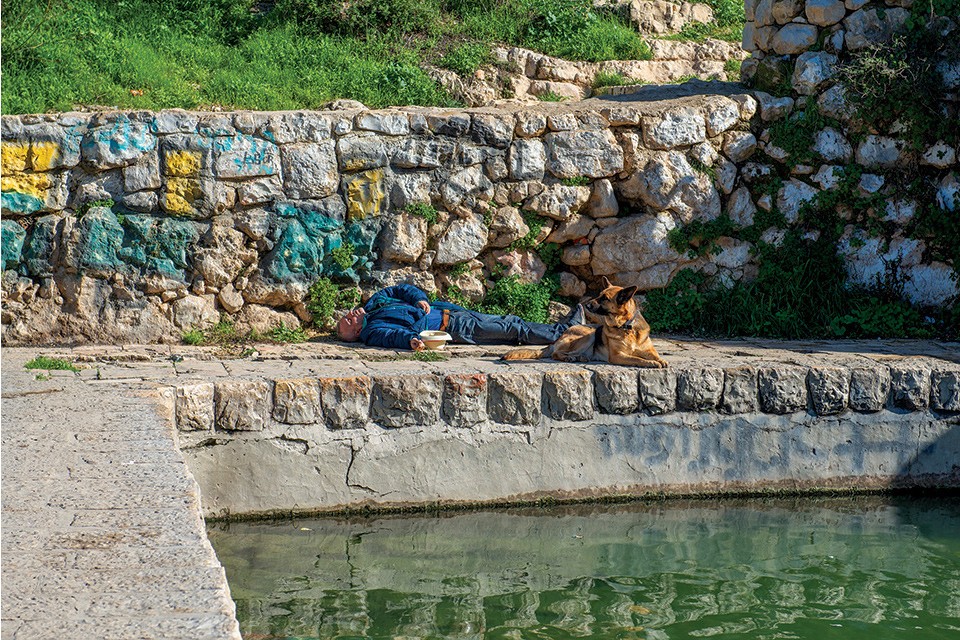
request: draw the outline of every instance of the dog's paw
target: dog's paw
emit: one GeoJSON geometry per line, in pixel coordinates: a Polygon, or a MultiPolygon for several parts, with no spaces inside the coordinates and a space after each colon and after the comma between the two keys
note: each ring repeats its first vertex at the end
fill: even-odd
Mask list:
{"type": "Polygon", "coordinates": [[[657,369],[658,368],[664,369],[668,368],[668,363],[661,359],[656,361],[655,361],[657,369]]]}

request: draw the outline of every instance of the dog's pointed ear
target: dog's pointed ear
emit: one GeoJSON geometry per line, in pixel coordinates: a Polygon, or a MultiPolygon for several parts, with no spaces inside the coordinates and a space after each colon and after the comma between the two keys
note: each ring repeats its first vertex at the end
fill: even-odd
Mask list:
{"type": "Polygon", "coordinates": [[[617,302],[619,305],[623,305],[627,303],[636,293],[639,287],[635,286],[633,286],[626,288],[622,289],[617,295],[617,302]]]}
{"type": "Polygon", "coordinates": [[[612,285],[606,276],[602,276],[601,282],[602,288],[604,290],[611,287],[612,285]]]}

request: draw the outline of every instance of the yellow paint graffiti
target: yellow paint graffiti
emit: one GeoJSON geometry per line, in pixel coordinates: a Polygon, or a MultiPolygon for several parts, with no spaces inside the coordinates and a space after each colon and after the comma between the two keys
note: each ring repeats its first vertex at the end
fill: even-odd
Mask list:
{"type": "Polygon", "coordinates": [[[8,174],[5,171],[0,182],[0,190],[7,192],[15,192],[36,197],[41,199],[45,198],[49,189],[54,186],[54,180],[47,174],[39,173],[35,174],[27,173],[16,173],[8,174]]]}
{"type": "Polygon", "coordinates": [[[195,177],[199,175],[201,163],[201,157],[199,152],[183,150],[181,151],[172,151],[165,154],[166,173],[171,176],[186,177],[195,177]]]}
{"type": "Polygon", "coordinates": [[[376,169],[357,174],[346,179],[348,216],[349,220],[362,219],[371,215],[379,215],[385,196],[383,180],[384,176],[383,170],[376,169]]]}
{"type": "Polygon", "coordinates": [[[34,171],[47,171],[59,166],[55,163],[60,159],[60,146],[54,142],[33,142],[30,147],[29,161],[34,171]]]}
{"type": "Polygon", "coordinates": [[[167,182],[167,188],[165,196],[166,203],[165,207],[168,212],[175,215],[191,215],[195,213],[194,203],[203,198],[202,188],[198,180],[187,178],[170,178],[167,182]]]}
{"type": "Polygon", "coordinates": [[[27,166],[28,148],[25,144],[14,142],[3,142],[0,146],[0,169],[2,169],[2,174],[5,176],[13,172],[26,170],[27,166]]]}

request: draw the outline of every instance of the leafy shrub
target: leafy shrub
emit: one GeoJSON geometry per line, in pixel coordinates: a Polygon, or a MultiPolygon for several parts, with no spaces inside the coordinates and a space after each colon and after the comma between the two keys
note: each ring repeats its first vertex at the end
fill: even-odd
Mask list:
{"type": "Polygon", "coordinates": [[[360,304],[361,294],[359,287],[349,286],[342,288],[325,277],[319,277],[309,289],[306,305],[312,316],[314,324],[318,327],[325,328],[330,327],[335,319],[335,313],[338,308],[353,308],[360,304]]]}
{"type": "Polygon", "coordinates": [[[331,251],[330,254],[331,261],[340,269],[344,271],[352,267],[356,260],[355,251],[355,246],[350,243],[344,243],[331,251]]]}
{"type": "Polygon", "coordinates": [[[438,221],[439,217],[437,210],[432,205],[425,203],[415,203],[407,206],[406,211],[407,213],[423,217],[426,221],[428,227],[433,225],[438,221]]]}
{"type": "Polygon", "coordinates": [[[301,328],[287,328],[285,323],[281,322],[280,326],[274,329],[268,334],[271,340],[278,343],[301,343],[306,341],[307,337],[305,331],[301,328]]]}
{"type": "Polygon", "coordinates": [[[478,310],[482,312],[497,315],[516,315],[528,321],[544,323],[548,321],[547,306],[559,287],[558,279],[550,274],[538,283],[526,284],[521,283],[519,277],[515,275],[497,280],[494,285],[487,293],[478,310]]]}
{"type": "Polygon", "coordinates": [[[485,44],[474,42],[463,42],[451,48],[439,61],[440,65],[453,70],[462,75],[471,75],[491,59],[489,47],[485,44]]]}
{"type": "Polygon", "coordinates": [[[37,356],[24,365],[25,369],[32,370],[32,369],[47,370],[66,370],[74,372],[79,372],[80,368],[65,360],[46,356],[37,356]]]}

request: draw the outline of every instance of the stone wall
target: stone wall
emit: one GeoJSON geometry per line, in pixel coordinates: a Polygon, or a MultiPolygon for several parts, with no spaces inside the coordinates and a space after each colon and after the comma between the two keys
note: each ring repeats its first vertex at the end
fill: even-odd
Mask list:
{"type": "MultiPolygon", "coordinates": [[[[104,342],[177,340],[186,329],[213,325],[221,313],[233,314],[242,329],[268,330],[283,321],[290,328],[310,318],[303,302],[310,284],[322,275],[372,288],[403,281],[440,293],[454,286],[468,299],[481,300],[496,273],[534,283],[547,269],[536,250],[515,250],[510,245],[530,232],[524,213],[544,224],[535,242],[558,244],[562,294],[577,298],[604,276],[621,285],[638,284],[642,291],[664,286],[683,268],[695,268],[728,285],[756,274],[751,242],[721,237],[715,254],[697,258],[676,250],[667,239],[671,229],[728,215],[738,228],[752,227],[757,210],[773,202],[758,186],[775,168],[766,163],[776,152],[764,141],[767,124],[789,114],[795,100],[747,93],[737,84],[693,82],[677,87],[580,102],[503,110],[406,109],[224,114],[166,111],[3,117],[3,334],[5,344],[88,341],[104,342]],[[408,206],[429,203],[440,212],[434,225],[407,211],[408,206]],[[332,253],[345,243],[352,246],[345,264],[332,253]],[[112,199],[113,209],[95,205],[112,199]]],[[[914,302],[941,305],[957,292],[950,266],[930,260],[921,243],[902,236],[883,250],[904,254],[908,295],[914,302]]],[[[810,166],[785,183],[774,199],[790,225],[796,225],[799,204],[819,190],[808,182],[825,175],[810,166]]],[[[956,154],[948,151],[941,160],[945,195],[957,192],[956,154]]],[[[886,150],[886,138],[871,135],[856,151],[886,150]]],[[[770,227],[761,238],[773,243],[783,231],[770,227]]]]}
{"type": "Polygon", "coordinates": [[[767,488],[914,486],[960,483],[956,418],[960,410],[960,371],[948,366],[935,369],[905,365],[860,368],[779,366],[640,371],[606,366],[549,370],[525,368],[487,374],[409,375],[236,380],[180,386],[172,393],[182,452],[201,486],[206,515],[440,502],[448,503],[529,499],[547,495],[568,498],[652,492],[724,491],[767,488]]]}

